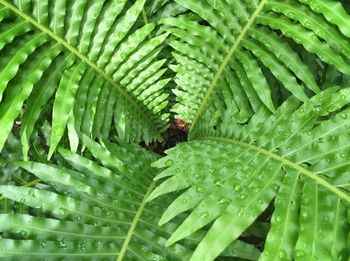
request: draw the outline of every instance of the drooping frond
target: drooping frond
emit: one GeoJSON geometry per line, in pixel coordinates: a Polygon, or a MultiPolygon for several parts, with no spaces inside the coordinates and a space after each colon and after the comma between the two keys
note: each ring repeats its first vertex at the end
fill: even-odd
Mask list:
{"type": "Polygon", "coordinates": [[[350,65],[347,60],[350,55],[348,22],[350,17],[340,2],[331,0],[314,1],[280,0],[232,0],[218,1],[174,0],[202,18],[198,21],[192,21],[188,19],[174,18],[162,19],[162,23],[175,38],[170,44],[174,50],[175,65],[170,67],[176,72],[176,87],[173,91],[177,96],[177,102],[172,109],[179,117],[192,125],[191,130],[195,129],[199,121],[219,123],[223,117],[231,117],[233,122],[245,123],[263,105],[273,114],[279,105],[291,95],[303,102],[320,91],[319,82],[323,80],[310,67],[304,58],[300,56],[301,50],[308,54],[314,55],[313,64],[319,63],[323,66],[333,66],[337,72],[350,76],[350,65]]]}
{"type": "Polygon", "coordinates": [[[33,162],[18,162],[19,166],[37,176],[42,181],[34,188],[5,185],[0,188],[1,194],[5,197],[21,203],[29,207],[28,214],[14,213],[9,212],[1,214],[0,230],[3,234],[0,243],[0,257],[13,257],[33,259],[47,257],[79,259],[83,258],[129,260],[164,260],[168,258],[172,260],[178,260],[189,255],[191,247],[179,244],[170,249],[164,250],[163,245],[174,224],[165,229],[158,227],[156,223],[162,210],[166,204],[166,200],[145,205],[145,201],[154,186],[152,179],[156,172],[150,167],[150,163],[158,157],[133,145],[104,143],[101,145],[84,136],[84,144],[94,156],[90,159],[63,149],[58,150],[66,163],[71,164],[70,168],[33,162]]]}
{"type": "Polygon", "coordinates": [[[21,116],[21,139],[25,157],[27,157],[32,135],[40,118],[45,117],[52,111],[52,131],[49,157],[52,155],[67,129],[72,151],[77,149],[78,133],[82,132],[92,137],[108,136],[112,129],[120,137],[127,141],[136,142],[143,140],[147,143],[161,139],[160,133],[166,128],[169,115],[166,111],[168,94],[165,88],[170,79],[165,76],[166,69],[164,65],[167,60],[158,58],[167,37],[166,33],[154,35],[156,23],[139,23],[145,0],[127,1],[89,1],[85,0],[71,1],[44,1],[16,0],[12,1],[0,0],[0,53],[1,57],[0,82],[0,150],[6,141],[16,117],[21,116]]]}
{"type": "MultiPolygon", "coordinates": [[[[157,168],[165,168],[155,180],[168,178],[151,193],[150,200],[168,193],[181,190],[181,193],[167,209],[161,219],[160,224],[165,224],[184,211],[190,213],[173,234],[167,243],[169,245],[189,236],[199,229],[210,224],[210,228],[196,249],[191,260],[212,260],[247,229],[274,200],[275,211],[272,217],[272,225],[260,260],[347,260],[350,254],[347,240],[349,236],[349,227],[347,221],[347,207],[350,202],[348,169],[349,165],[350,145],[349,131],[350,127],[350,88],[340,89],[336,87],[327,89],[303,103],[291,96],[272,116],[266,107],[261,107],[246,125],[235,124],[229,119],[222,124],[219,129],[193,133],[197,140],[181,144],[167,152],[167,156],[154,164],[157,168]]],[[[196,130],[204,130],[199,124],[196,130]]]]}
{"type": "MultiPolygon", "coordinates": [[[[64,258],[81,260],[83,259],[112,260],[188,260],[205,231],[201,231],[188,240],[165,249],[165,242],[176,228],[176,223],[161,227],[157,224],[163,211],[170,202],[167,198],[146,204],[146,200],[155,186],[153,179],[157,171],[151,167],[151,163],[160,157],[137,146],[124,143],[113,144],[104,139],[100,145],[86,136],[82,136],[83,142],[87,149],[88,158],[59,147],[60,165],[46,164],[35,162],[17,162],[16,165],[36,176],[37,180],[26,186],[0,185],[1,200],[11,203],[11,207],[1,208],[0,221],[0,231],[2,235],[0,242],[0,256],[4,258],[37,259],[60,259],[64,258]],[[13,207],[21,204],[21,208],[13,207]]],[[[253,246],[241,241],[237,241],[229,246],[221,256],[231,257],[233,256],[254,260],[261,254],[253,246]]]]}

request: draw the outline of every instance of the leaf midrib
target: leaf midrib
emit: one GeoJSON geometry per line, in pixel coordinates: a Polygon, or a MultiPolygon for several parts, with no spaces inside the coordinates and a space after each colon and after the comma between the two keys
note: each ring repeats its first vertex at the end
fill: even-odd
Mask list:
{"type": "Polygon", "coordinates": [[[315,196],[314,194],[315,202],[315,206],[314,211],[315,209],[314,216],[314,224],[313,233],[312,238],[313,236],[311,251],[311,256],[310,260],[314,260],[315,259],[316,243],[318,241],[317,238],[318,225],[319,225],[318,219],[318,215],[320,211],[319,208],[318,196],[319,190],[318,192],[318,188],[316,185],[315,192],[315,196]]]}
{"type": "MultiPolygon", "coordinates": [[[[21,187],[29,187],[33,186],[42,181],[41,179],[36,179],[34,180],[29,182],[25,184],[21,185],[21,187]]],[[[6,197],[4,196],[0,196],[0,201],[4,199],[6,199],[6,197]]]]}
{"type": "Polygon", "coordinates": [[[145,194],[145,195],[140,205],[139,209],[138,209],[132,222],[129,230],[127,234],[126,238],[118,255],[116,261],[120,261],[124,259],[123,258],[127,249],[128,249],[128,246],[133,235],[136,227],[138,223],[139,222],[145,206],[147,202],[147,200],[149,196],[153,190],[155,185],[155,182],[152,182],[149,187],[145,194]]]}
{"type": "Polygon", "coordinates": [[[214,77],[213,80],[209,86],[209,87],[193,120],[190,129],[190,133],[194,128],[195,126],[198,121],[200,116],[203,112],[208,101],[211,95],[217,86],[217,84],[221,77],[225,69],[225,68],[238,48],[241,42],[254,22],[256,18],[260,13],[263,9],[268,0],[262,0],[255,11],[251,16],[247,23],[233,44],[233,45],[226,56],[214,77]]]}
{"type": "Polygon", "coordinates": [[[74,236],[88,238],[92,238],[109,239],[120,239],[125,237],[117,236],[96,235],[86,234],[81,234],[64,231],[60,230],[50,229],[46,229],[30,224],[32,225],[26,225],[22,226],[33,230],[41,232],[54,233],[61,235],[74,236]]]}
{"type": "MultiPolygon", "coordinates": [[[[283,229],[281,239],[289,238],[288,237],[288,232],[287,230],[289,223],[291,215],[291,211],[290,211],[292,203],[293,198],[297,192],[297,187],[298,181],[297,181],[299,174],[300,173],[298,173],[295,181],[294,182],[293,187],[288,196],[287,208],[285,221],[283,225],[283,229]],[[286,235],[287,233],[287,237],[286,235]]],[[[284,240],[280,240],[278,243],[278,248],[276,249],[281,249],[281,245],[283,241],[284,240]]],[[[279,260],[277,256],[278,255],[276,255],[273,260],[279,260]]],[[[293,222],[293,221],[294,220],[290,221],[293,222]]]]}
{"type": "Polygon", "coordinates": [[[264,149],[255,145],[243,142],[233,139],[221,137],[203,137],[198,140],[209,140],[225,142],[241,146],[255,151],[268,157],[272,159],[280,162],[284,165],[296,170],[300,173],[308,177],[335,194],[340,198],[350,203],[350,196],[344,192],[323,179],[318,175],[316,173],[312,172],[296,163],[289,160],[281,156],[270,151],[264,149]]]}
{"type": "Polygon", "coordinates": [[[121,94],[138,112],[138,114],[142,117],[144,121],[148,122],[149,127],[156,133],[160,134],[159,133],[158,129],[154,127],[154,124],[149,119],[148,115],[145,115],[145,111],[149,109],[144,106],[144,111],[135,100],[137,99],[125,91],[107,74],[93,62],[91,61],[84,55],[78,50],[72,46],[66,41],[64,39],[57,35],[48,28],[41,24],[31,17],[16,7],[9,3],[5,0],[0,0],[0,4],[9,9],[16,14],[32,24],[35,27],[45,33],[51,38],[66,48],[70,52],[77,56],[82,61],[87,64],[99,74],[121,94]]]}
{"type": "MultiPolygon", "coordinates": [[[[52,207],[53,210],[49,210],[50,212],[55,213],[55,209],[58,207],[79,215],[80,216],[84,216],[89,218],[92,219],[100,220],[104,222],[110,222],[110,223],[127,225],[131,224],[129,222],[119,221],[117,221],[113,219],[104,218],[89,214],[86,213],[71,207],[62,205],[57,205],[56,203],[49,200],[44,197],[46,195],[40,195],[37,199],[39,203],[44,203],[52,207]]],[[[8,196],[2,196],[2,198],[8,198],[14,201],[20,202],[15,198],[17,198],[24,194],[27,196],[29,192],[20,190],[18,191],[14,191],[13,188],[18,188],[23,190],[24,186],[3,185],[3,187],[10,187],[10,195],[8,196]]],[[[46,193],[49,191],[40,190],[35,188],[31,188],[30,189],[35,190],[46,193]]],[[[57,194],[55,194],[55,196],[60,197],[64,197],[64,196],[57,194]]],[[[29,197],[32,199],[33,201],[33,197],[29,197]]]]}
{"type": "MultiPolygon", "coordinates": [[[[3,251],[0,253],[5,254],[25,255],[36,256],[62,256],[63,254],[60,252],[44,252],[46,253],[38,252],[26,252],[8,251],[3,251]]],[[[64,257],[65,256],[84,256],[82,257],[89,256],[112,256],[115,254],[112,252],[100,252],[96,253],[64,253],[64,257]]]]}

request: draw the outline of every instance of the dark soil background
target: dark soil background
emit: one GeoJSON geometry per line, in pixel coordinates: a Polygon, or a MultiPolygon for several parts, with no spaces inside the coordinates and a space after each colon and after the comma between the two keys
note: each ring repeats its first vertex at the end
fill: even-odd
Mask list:
{"type": "Polygon", "coordinates": [[[141,145],[146,149],[161,155],[162,155],[166,154],[163,152],[170,148],[175,147],[177,143],[187,141],[188,131],[188,124],[179,119],[174,119],[170,121],[170,128],[164,133],[163,134],[163,142],[159,142],[150,144],[149,145],[143,144],[141,145]]]}

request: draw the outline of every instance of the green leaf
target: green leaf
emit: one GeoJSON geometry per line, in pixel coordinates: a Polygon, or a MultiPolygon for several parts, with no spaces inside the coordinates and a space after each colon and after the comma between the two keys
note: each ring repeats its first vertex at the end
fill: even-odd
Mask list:
{"type": "Polygon", "coordinates": [[[336,255],[348,256],[345,236],[349,231],[344,225],[347,221],[342,208],[350,202],[350,196],[344,184],[348,184],[347,169],[343,167],[347,162],[350,140],[348,133],[349,117],[350,89],[331,88],[318,94],[304,103],[297,102],[293,96],[277,110],[274,116],[262,109],[245,125],[232,126],[232,122],[223,123],[219,129],[192,133],[195,140],[178,145],[167,152],[167,156],[154,163],[154,167],[164,169],[155,180],[167,178],[152,192],[148,201],[171,192],[178,192],[177,197],[167,209],[159,223],[163,224],[185,212],[189,214],[168,240],[167,245],[171,245],[189,236],[196,231],[206,226],[211,226],[192,255],[191,260],[213,260],[256,221],[274,199],[275,211],[272,218],[272,226],[268,236],[262,259],[269,260],[292,260],[294,256],[305,260],[320,259],[331,259],[336,255]],[[300,191],[305,181],[305,186],[314,188],[314,192],[321,190],[324,196],[313,195],[306,191],[300,191]],[[332,236],[342,236],[336,250],[332,243],[332,236]],[[326,223],[333,224],[336,216],[337,220],[335,227],[327,227],[326,223]],[[339,214],[332,212],[337,205],[339,214]],[[304,220],[303,213],[307,213],[308,218],[304,220]],[[301,207],[300,218],[298,211],[301,207]],[[306,198],[310,200],[304,204],[306,198]],[[315,202],[311,204],[311,197],[315,202]]]}
{"type": "Polygon", "coordinates": [[[349,74],[349,65],[345,57],[349,56],[349,39],[345,27],[348,15],[341,4],[328,0],[321,3],[313,1],[297,1],[293,0],[275,1],[270,0],[237,2],[233,1],[203,1],[205,2],[176,0],[176,2],[199,16],[198,22],[189,19],[175,18],[168,18],[161,21],[174,38],[170,43],[174,50],[173,55],[177,63],[171,67],[176,73],[175,81],[177,85],[172,89],[176,96],[176,103],[172,109],[176,116],[191,124],[191,132],[200,127],[204,131],[217,125],[229,114],[235,123],[246,123],[263,104],[273,113],[291,94],[303,102],[320,91],[318,83],[322,71],[314,74],[309,66],[299,55],[301,47],[309,54],[315,54],[314,65],[320,60],[326,65],[332,65],[342,74],[349,74]],[[333,8],[339,11],[336,15],[332,13],[333,8]]]}
{"type": "Polygon", "coordinates": [[[189,241],[182,244],[177,244],[165,250],[164,246],[166,239],[173,230],[175,225],[171,225],[164,230],[157,225],[160,213],[164,208],[166,201],[159,201],[146,204],[146,200],[154,186],[152,179],[156,173],[149,165],[157,157],[135,145],[105,143],[105,148],[91,140],[84,139],[87,147],[94,150],[99,147],[97,155],[105,155],[113,153],[115,158],[124,163],[125,169],[117,171],[101,166],[98,158],[91,160],[67,150],[59,150],[62,154],[75,169],[68,169],[59,165],[50,165],[32,162],[19,162],[18,165],[37,176],[45,186],[36,188],[5,185],[0,187],[0,192],[4,197],[17,201],[36,210],[38,214],[0,214],[2,238],[0,242],[1,256],[8,258],[73,258],[88,258],[128,260],[140,260],[156,258],[160,260],[182,260],[189,257],[193,248],[189,241]],[[135,169],[134,158],[142,159],[142,163],[135,169]],[[137,190],[129,184],[141,183],[137,190]],[[44,212],[51,217],[43,216],[44,212]]]}
{"type": "MultiPolygon", "coordinates": [[[[93,137],[109,134],[115,112],[114,103],[109,102],[109,109],[103,118],[99,119],[101,112],[91,111],[90,107],[85,104],[93,98],[85,93],[96,88],[96,81],[120,100],[125,100],[122,109],[130,115],[126,120],[130,127],[126,140],[133,142],[162,140],[161,133],[167,127],[169,115],[164,100],[168,91],[165,87],[157,90],[163,99],[156,99],[150,104],[148,97],[134,95],[128,88],[130,80],[125,82],[125,75],[132,75],[135,80],[143,70],[133,70],[139,66],[148,67],[159,64],[158,55],[163,47],[168,34],[157,35],[153,38],[150,34],[156,29],[156,23],[139,24],[138,20],[146,1],[140,0],[129,6],[126,1],[113,0],[103,5],[103,2],[93,3],[85,0],[73,1],[13,1],[0,0],[0,49],[2,60],[0,74],[0,107],[4,110],[2,114],[12,114],[1,118],[4,126],[0,135],[0,150],[6,141],[13,123],[17,117],[23,114],[22,134],[23,152],[26,159],[38,121],[45,117],[49,120],[48,114],[44,114],[44,106],[54,94],[52,110],[52,131],[49,158],[51,157],[61,139],[65,137],[65,131],[68,126],[68,135],[74,151],[77,147],[77,136],[80,130],[93,137]],[[13,82],[23,87],[23,95],[19,95],[16,102],[11,93],[13,82]],[[44,57],[39,65],[33,66],[35,57],[44,57]],[[98,128],[92,128],[90,123],[101,120],[98,128]],[[10,102],[14,104],[11,113],[5,110],[10,102]],[[23,76],[34,74],[37,79],[32,81],[23,76]],[[88,127],[83,121],[85,113],[88,118],[88,127]],[[40,75],[34,68],[41,67],[40,75]],[[58,52],[52,56],[52,48],[58,52]],[[100,133],[99,127],[103,127],[104,132],[100,133]],[[62,64],[56,61],[62,59],[62,64]],[[74,108],[79,106],[79,112],[74,108]],[[47,87],[43,88],[44,83],[47,87]]],[[[160,73],[153,83],[162,86],[168,83],[160,73]]],[[[154,92],[150,85],[145,85],[133,86],[143,91],[154,92]]],[[[105,104],[107,97],[97,94],[100,104],[105,104]]]]}
{"type": "Polygon", "coordinates": [[[48,159],[50,159],[62,137],[66,128],[68,121],[73,109],[75,99],[74,99],[79,86],[79,81],[80,81],[85,68],[81,65],[77,66],[74,66],[68,70],[66,70],[61,81],[55,96],[55,101],[53,109],[53,113],[52,132],[50,144],[50,150],[48,155],[48,159]]]}

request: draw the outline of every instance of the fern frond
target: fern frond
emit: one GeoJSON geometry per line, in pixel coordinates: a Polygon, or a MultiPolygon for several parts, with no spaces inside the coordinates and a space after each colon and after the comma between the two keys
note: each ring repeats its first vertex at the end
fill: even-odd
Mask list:
{"type": "Polygon", "coordinates": [[[349,57],[349,37],[345,22],[350,19],[342,4],[336,1],[303,1],[291,0],[275,1],[271,0],[251,1],[194,1],[176,0],[176,2],[201,17],[199,22],[178,18],[167,18],[160,20],[175,38],[170,44],[173,48],[177,66],[170,67],[176,72],[176,85],[174,92],[177,96],[177,102],[172,109],[178,117],[192,124],[191,130],[196,130],[199,121],[203,121],[213,126],[218,125],[223,117],[231,117],[234,122],[244,123],[264,105],[272,114],[287,97],[276,93],[284,92],[295,97],[300,101],[304,101],[321,90],[318,86],[319,78],[299,55],[298,47],[315,56],[314,64],[319,60],[326,66],[333,66],[340,74],[350,75],[350,68],[347,57],[349,57]]]}
{"type": "Polygon", "coordinates": [[[167,201],[160,201],[145,205],[145,201],[154,186],[153,178],[155,171],[150,167],[150,163],[158,157],[135,146],[131,145],[104,143],[105,148],[101,145],[84,136],[84,144],[94,155],[95,159],[89,159],[64,149],[59,149],[61,155],[73,168],[33,162],[18,162],[18,166],[32,173],[47,185],[35,188],[4,185],[0,188],[1,194],[5,197],[29,206],[28,214],[14,214],[8,213],[0,215],[1,222],[0,230],[3,234],[0,243],[1,257],[40,258],[46,257],[59,258],[90,258],[126,260],[164,259],[179,260],[191,254],[191,245],[178,245],[170,249],[164,250],[163,246],[174,224],[165,230],[155,225],[160,213],[167,201]],[[141,164],[134,164],[137,157],[141,164]],[[36,216],[30,209],[37,211],[36,216]]]}
{"type": "MultiPolygon", "coordinates": [[[[233,241],[239,237],[263,212],[275,198],[275,211],[272,218],[272,227],[268,235],[265,249],[262,256],[263,260],[298,259],[311,260],[316,259],[329,260],[335,257],[349,258],[349,250],[346,244],[349,231],[347,224],[347,205],[350,201],[348,190],[349,179],[347,172],[350,143],[348,132],[350,127],[349,116],[350,88],[340,89],[336,87],[324,91],[303,103],[298,102],[295,97],[290,97],[273,115],[263,106],[246,125],[233,124],[230,120],[224,121],[219,129],[192,133],[197,140],[182,144],[168,151],[167,156],[153,164],[159,168],[165,168],[155,180],[168,178],[152,192],[149,200],[174,191],[183,191],[167,209],[160,220],[160,224],[164,224],[184,212],[191,212],[188,216],[168,240],[167,245],[171,245],[207,225],[212,224],[190,260],[213,260],[233,241]]],[[[204,130],[200,124],[196,130],[204,130]]]]}
{"type": "MultiPolygon", "coordinates": [[[[160,157],[147,151],[136,145],[122,142],[115,144],[111,143],[104,139],[100,144],[95,142],[87,136],[82,136],[83,142],[87,149],[87,154],[94,156],[85,157],[62,148],[57,149],[61,156],[60,165],[25,161],[18,161],[16,165],[36,176],[36,180],[23,186],[4,185],[0,186],[1,200],[7,204],[6,208],[1,208],[0,221],[0,230],[3,236],[0,241],[1,257],[6,258],[35,259],[60,259],[64,258],[73,259],[140,260],[184,260],[190,257],[196,244],[200,241],[205,231],[200,231],[182,243],[166,249],[164,247],[166,240],[176,228],[175,222],[163,228],[156,225],[169,202],[169,198],[146,204],[146,200],[156,184],[152,179],[157,172],[150,166],[152,162],[160,157]],[[15,203],[25,207],[18,211],[12,207],[15,203]]],[[[255,247],[242,241],[232,243],[222,254],[223,257],[237,257],[255,260],[261,254],[255,247]]]]}
{"type": "Polygon", "coordinates": [[[53,99],[51,143],[49,157],[53,154],[68,126],[68,134],[73,152],[77,149],[78,133],[82,132],[92,137],[108,136],[114,126],[119,136],[130,142],[149,142],[162,139],[160,133],[166,128],[169,115],[167,111],[167,95],[166,86],[169,80],[164,74],[164,60],[159,60],[158,56],[164,45],[167,33],[151,36],[156,27],[156,23],[141,24],[137,23],[145,4],[145,0],[138,0],[133,3],[126,1],[99,1],[93,3],[85,0],[75,1],[11,1],[1,0],[0,45],[2,61],[0,95],[2,99],[0,105],[1,122],[0,139],[0,150],[6,141],[15,119],[22,114],[21,129],[21,139],[25,158],[27,158],[32,136],[38,122],[43,117],[43,107],[53,99]]]}

